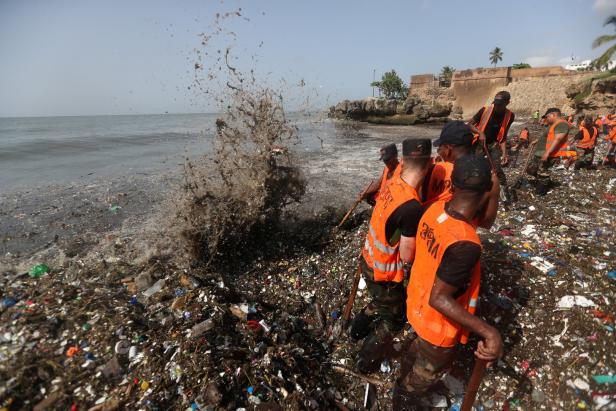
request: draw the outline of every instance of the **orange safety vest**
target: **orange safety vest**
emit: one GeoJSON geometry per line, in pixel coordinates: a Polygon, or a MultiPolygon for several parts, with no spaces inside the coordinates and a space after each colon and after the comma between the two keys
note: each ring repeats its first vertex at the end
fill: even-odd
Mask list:
{"type": "MultiPolygon", "coordinates": [[[[429,301],[438,269],[442,261],[445,252],[449,246],[461,241],[469,241],[481,246],[480,239],[472,225],[464,221],[453,218],[445,212],[445,202],[440,200],[427,209],[420,221],[417,234],[415,258],[407,290],[407,319],[419,336],[423,339],[434,345],[442,347],[452,347],[459,342],[465,344],[468,339],[468,331],[430,306],[429,301]]],[[[473,269],[469,286],[465,293],[456,299],[469,313],[474,314],[477,306],[480,286],[480,265],[479,260],[473,269]]]]}
{"type": "Polygon", "coordinates": [[[595,125],[598,127],[602,127],[603,122],[602,121],[600,118],[597,118],[595,121],[595,125]]]}
{"type": "MultiPolygon", "coordinates": [[[[548,151],[552,144],[555,138],[555,128],[558,124],[563,123],[567,123],[564,119],[559,119],[550,127],[548,133],[546,141],[546,145],[545,150],[548,151]]],[[[560,149],[567,145],[567,141],[563,141],[559,147],[559,151],[552,153],[551,158],[561,157],[564,156],[568,156],[567,151],[560,151],[560,149]]]]}
{"type": "Polygon", "coordinates": [[[437,201],[446,201],[450,200],[452,196],[451,189],[452,185],[451,181],[451,177],[453,169],[453,163],[445,161],[435,163],[435,164],[432,170],[427,187],[424,185],[425,191],[424,196],[425,200],[422,204],[425,208],[437,201]]]}
{"type": "Polygon", "coordinates": [[[608,134],[606,138],[607,139],[611,141],[612,143],[616,144],[616,127],[613,127],[608,134]]]}
{"type": "Polygon", "coordinates": [[[585,149],[591,149],[595,147],[595,144],[598,133],[598,129],[592,125],[592,136],[586,127],[580,127],[583,134],[583,138],[578,143],[576,148],[585,149]]]}
{"type": "Polygon", "coordinates": [[[393,212],[402,204],[413,199],[420,201],[416,190],[405,182],[399,175],[392,178],[379,195],[370,220],[368,232],[362,253],[367,265],[373,269],[375,282],[402,282],[404,278],[403,267],[399,252],[399,238],[386,239],[386,222],[393,212]]]}
{"type": "Polygon", "coordinates": [[[520,141],[528,141],[528,138],[529,134],[528,130],[524,129],[520,132],[520,133],[519,137],[520,141]]]}
{"type": "MultiPolygon", "coordinates": [[[[476,127],[481,131],[485,132],[486,127],[493,113],[494,107],[493,103],[490,105],[484,107],[484,110],[480,120],[476,127]]],[[[506,109],[504,117],[498,134],[497,135],[497,142],[501,143],[505,137],[505,133],[509,124],[511,117],[512,113],[510,110],[506,109]]],[[[479,135],[475,133],[473,144],[475,144],[478,139],[479,135]]]]}
{"type": "Polygon", "coordinates": [[[386,166],[384,167],[383,174],[381,179],[381,183],[379,188],[379,192],[383,191],[383,190],[385,186],[394,176],[399,175],[400,175],[401,169],[401,164],[399,161],[397,165],[391,174],[390,178],[389,176],[388,178],[390,169],[386,166]]]}

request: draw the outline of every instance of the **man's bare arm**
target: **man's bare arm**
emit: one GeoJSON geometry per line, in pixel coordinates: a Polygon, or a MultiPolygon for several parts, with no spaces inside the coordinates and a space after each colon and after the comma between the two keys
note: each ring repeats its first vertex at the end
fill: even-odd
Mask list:
{"type": "Polygon", "coordinates": [[[485,339],[479,343],[475,355],[479,358],[488,361],[492,361],[497,359],[502,355],[503,345],[500,333],[494,328],[478,317],[470,313],[452,297],[457,290],[455,286],[450,285],[436,277],[430,297],[429,301],[429,305],[451,320],[459,324],[463,327],[483,337],[485,339]]]}
{"type": "Polygon", "coordinates": [[[381,183],[383,177],[381,175],[381,178],[377,181],[373,181],[365,192],[361,194],[359,200],[364,200],[370,198],[376,194],[379,190],[381,183]]]}
{"type": "Polygon", "coordinates": [[[415,237],[409,237],[401,236],[399,249],[400,251],[400,257],[403,262],[408,263],[412,263],[414,259],[415,255],[416,239],[415,237]]]}
{"type": "Polygon", "coordinates": [[[546,161],[550,156],[556,152],[557,152],[560,147],[567,139],[568,133],[560,133],[555,136],[554,140],[548,150],[547,149],[541,160],[546,161]]]}
{"type": "Polygon", "coordinates": [[[500,198],[500,185],[497,174],[494,171],[492,174],[492,188],[490,192],[486,193],[488,197],[485,207],[478,213],[476,219],[478,227],[481,227],[487,229],[491,228],[497,216],[498,209],[500,198]]]}

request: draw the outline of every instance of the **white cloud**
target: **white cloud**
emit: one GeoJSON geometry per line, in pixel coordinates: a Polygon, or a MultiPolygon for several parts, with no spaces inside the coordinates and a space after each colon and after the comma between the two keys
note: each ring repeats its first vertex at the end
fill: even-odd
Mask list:
{"type": "Polygon", "coordinates": [[[599,12],[603,13],[607,13],[616,12],[616,0],[594,0],[593,7],[593,9],[599,12]]]}
{"type": "Polygon", "coordinates": [[[534,56],[528,57],[523,59],[523,62],[527,63],[534,67],[548,66],[557,64],[557,59],[551,55],[544,55],[542,56],[534,56]]]}

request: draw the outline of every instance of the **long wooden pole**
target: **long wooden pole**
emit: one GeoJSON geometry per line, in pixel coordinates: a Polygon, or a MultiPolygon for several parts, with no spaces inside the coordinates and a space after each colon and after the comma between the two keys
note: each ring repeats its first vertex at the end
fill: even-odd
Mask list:
{"type": "Polygon", "coordinates": [[[485,153],[490,166],[493,171],[496,171],[496,169],[492,160],[491,155],[487,147],[487,145],[485,141],[483,141],[482,148],[483,146],[484,153],[485,153]]]}
{"type": "Polygon", "coordinates": [[[468,384],[465,393],[460,411],[471,411],[474,402],[476,397],[477,392],[485,371],[487,365],[487,361],[479,359],[476,359],[472,373],[468,384]]]}
{"type": "Polygon", "coordinates": [[[353,306],[361,276],[361,255],[356,271],[351,290],[349,297],[342,316],[342,320],[343,330],[347,326],[353,306]]]}
{"type": "Polygon", "coordinates": [[[368,185],[363,191],[360,196],[359,199],[357,199],[353,205],[348,211],[340,222],[337,227],[341,227],[346,221],[354,210],[359,204],[362,200],[361,199],[363,196],[372,185],[374,181],[371,181],[368,185]]]}

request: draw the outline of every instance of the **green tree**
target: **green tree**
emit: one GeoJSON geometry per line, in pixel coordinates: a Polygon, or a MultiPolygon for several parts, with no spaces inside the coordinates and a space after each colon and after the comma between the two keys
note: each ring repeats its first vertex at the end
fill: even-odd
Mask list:
{"type": "Polygon", "coordinates": [[[495,47],[489,54],[489,58],[491,63],[495,66],[500,61],[502,61],[503,52],[502,51],[499,47],[495,47]]]}
{"type": "Polygon", "coordinates": [[[512,67],[514,69],[518,69],[531,68],[531,65],[527,63],[516,63],[518,64],[513,64],[512,67]]]}
{"type": "MultiPolygon", "coordinates": [[[[609,62],[614,54],[616,53],[616,43],[614,43],[600,56],[595,60],[593,62],[593,66],[598,68],[607,67],[609,62]]],[[[603,35],[598,37],[593,41],[592,45],[593,49],[597,48],[605,44],[608,44],[616,41],[616,34],[612,34],[610,35],[603,35]]],[[[604,26],[606,26],[610,24],[614,25],[616,30],[616,15],[612,15],[605,21],[604,26]]]]}
{"type": "Polygon", "coordinates": [[[376,81],[371,83],[371,87],[377,87],[383,94],[386,98],[390,98],[405,99],[408,93],[408,88],[401,79],[398,75],[395,70],[392,69],[391,71],[384,73],[380,81],[376,81]]]}
{"type": "Polygon", "coordinates": [[[447,65],[443,67],[440,74],[443,80],[450,82],[452,78],[455,71],[455,68],[452,67],[447,65]]]}

